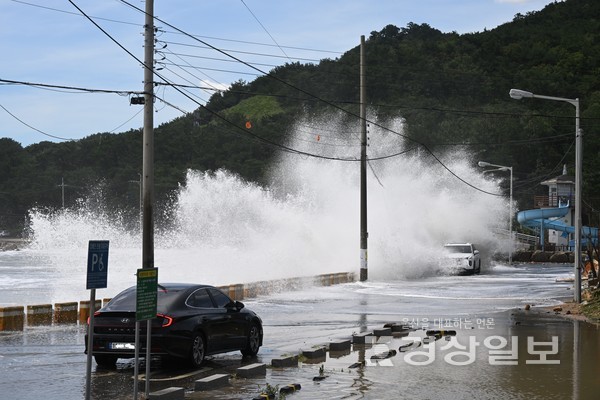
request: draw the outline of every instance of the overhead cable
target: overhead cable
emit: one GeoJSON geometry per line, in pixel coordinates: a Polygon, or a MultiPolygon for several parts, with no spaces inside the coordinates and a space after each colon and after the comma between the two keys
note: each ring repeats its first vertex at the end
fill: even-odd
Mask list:
{"type": "Polygon", "coordinates": [[[12,113],[2,105],[0,103],[0,108],[1,108],[12,117],[16,120],[22,124],[35,131],[42,134],[43,135],[56,139],[66,141],[71,141],[75,139],[73,139],[61,137],[55,135],[49,134],[28,124],[18,117],[12,113]]]}

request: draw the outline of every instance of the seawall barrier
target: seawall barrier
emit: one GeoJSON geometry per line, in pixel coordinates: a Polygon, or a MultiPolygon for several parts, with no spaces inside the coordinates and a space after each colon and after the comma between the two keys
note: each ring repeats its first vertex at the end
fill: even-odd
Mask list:
{"type": "MultiPolygon", "coordinates": [[[[90,301],[83,300],[78,302],[72,302],[49,304],[18,306],[0,307],[0,331],[22,331],[27,327],[31,327],[57,324],[85,324],[90,314],[90,301]]],[[[239,300],[288,291],[293,291],[312,286],[326,286],[354,282],[356,275],[352,272],[342,272],[319,275],[312,277],[302,277],[217,286],[221,290],[234,300],[239,300]]],[[[96,300],[94,307],[95,311],[107,304],[110,298],[106,298],[102,300],[96,300]]]]}
{"type": "Polygon", "coordinates": [[[0,331],[17,330],[23,330],[25,320],[24,313],[24,306],[12,306],[10,307],[0,307],[0,331]]]}

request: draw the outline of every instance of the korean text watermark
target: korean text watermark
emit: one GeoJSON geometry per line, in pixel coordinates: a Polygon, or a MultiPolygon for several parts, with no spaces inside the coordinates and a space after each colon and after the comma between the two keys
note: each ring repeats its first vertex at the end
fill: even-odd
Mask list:
{"type": "Polygon", "coordinates": [[[432,364],[438,357],[448,364],[456,366],[464,366],[472,364],[478,360],[487,359],[488,364],[496,366],[525,364],[536,365],[560,364],[560,360],[556,357],[559,349],[558,336],[552,336],[550,341],[538,341],[532,336],[526,337],[526,355],[519,353],[519,336],[506,337],[497,335],[490,335],[481,340],[474,335],[458,338],[453,330],[449,336],[445,331],[428,331],[425,337],[409,335],[400,339],[400,345],[397,352],[390,337],[378,337],[369,352],[366,361],[366,366],[393,366],[395,357],[401,357],[405,363],[415,366],[424,366],[432,364]]]}

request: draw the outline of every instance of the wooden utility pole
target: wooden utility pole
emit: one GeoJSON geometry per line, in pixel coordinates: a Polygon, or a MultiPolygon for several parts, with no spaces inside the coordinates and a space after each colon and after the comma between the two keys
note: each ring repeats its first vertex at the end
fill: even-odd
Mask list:
{"type": "MultiPolygon", "coordinates": [[[[154,0],[145,0],[144,48],[144,109],[143,132],[143,160],[141,185],[143,194],[142,237],[142,269],[154,269],[154,137],[153,123],[154,109],[154,84],[153,80],[154,70],[154,39],[155,35],[154,20],[154,0]]],[[[151,353],[151,319],[147,319],[146,333],[146,360],[145,399],[149,398],[151,353]]],[[[139,340],[140,322],[136,320],[136,353],[134,370],[134,399],[138,400],[138,384],[139,340]]]]}
{"type": "Polygon", "coordinates": [[[153,0],[147,0],[145,13],[145,38],[144,47],[145,51],[144,68],[144,101],[143,148],[143,235],[143,256],[142,268],[154,268],[154,218],[153,214],[154,200],[154,152],[153,109],[154,96],[153,93],[154,35],[153,12],[154,9],[153,0]]]}
{"type": "Polygon", "coordinates": [[[61,180],[61,184],[57,186],[61,187],[62,191],[62,208],[64,211],[65,205],[65,190],[64,177],[62,177],[61,180]]]}
{"type": "Polygon", "coordinates": [[[360,200],[360,281],[366,281],[368,278],[368,248],[367,244],[368,240],[367,219],[367,134],[366,111],[366,95],[365,48],[365,38],[362,34],[360,48],[360,113],[361,135],[361,171],[360,175],[361,179],[360,200]]]}

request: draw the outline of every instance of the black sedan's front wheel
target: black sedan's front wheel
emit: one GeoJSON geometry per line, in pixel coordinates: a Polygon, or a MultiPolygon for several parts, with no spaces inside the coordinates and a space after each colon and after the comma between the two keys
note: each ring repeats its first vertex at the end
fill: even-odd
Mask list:
{"type": "Polygon", "coordinates": [[[260,345],[260,330],[257,324],[253,323],[249,331],[248,340],[247,344],[245,348],[241,350],[242,356],[250,357],[254,356],[258,353],[260,345]]]}
{"type": "Polygon", "coordinates": [[[205,340],[201,332],[196,332],[193,337],[190,355],[190,361],[193,367],[200,367],[204,359],[206,350],[206,345],[205,340]]]}

